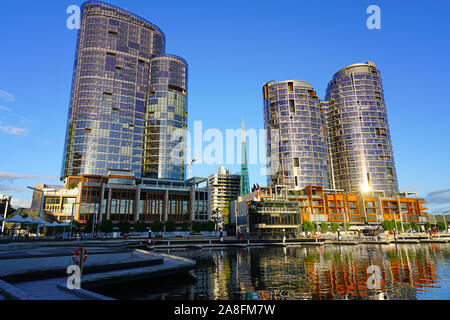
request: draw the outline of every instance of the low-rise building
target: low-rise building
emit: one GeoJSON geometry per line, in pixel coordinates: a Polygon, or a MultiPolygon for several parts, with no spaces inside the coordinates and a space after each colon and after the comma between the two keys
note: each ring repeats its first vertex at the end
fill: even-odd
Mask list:
{"type": "MultiPolygon", "coordinates": [[[[55,215],[59,221],[71,221],[73,211],[73,220],[84,224],[94,217],[98,223],[104,220],[111,220],[115,223],[126,221],[133,223],[140,221],[151,223],[157,220],[164,222],[171,220],[180,224],[184,222],[205,221],[210,221],[209,211],[207,179],[201,178],[193,178],[186,181],[145,178],[138,180],[128,172],[122,171],[110,171],[106,177],[94,175],[85,175],[78,177],[73,176],[66,178],[64,186],[59,188],[43,188],[44,194],[43,211],[55,215]]],[[[35,191],[34,198],[38,192],[35,191]]]]}
{"type": "Polygon", "coordinates": [[[240,197],[233,203],[232,222],[236,226],[237,234],[245,234],[262,238],[281,238],[285,235],[287,236],[296,237],[301,233],[303,221],[310,221],[319,224],[323,222],[330,224],[334,222],[341,224],[349,223],[352,229],[360,230],[369,227],[380,226],[384,220],[394,220],[407,223],[414,222],[422,226],[427,221],[428,215],[424,206],[425,200],[417,197],[416,193],[401,193],[395,197],[386,197],[382,194],[351,194],[338,190],[325,190],[320,186],[308,186],[302,190],[289,189],[283,185],[273,187],[262,187],[245,197],[240,197]]]}

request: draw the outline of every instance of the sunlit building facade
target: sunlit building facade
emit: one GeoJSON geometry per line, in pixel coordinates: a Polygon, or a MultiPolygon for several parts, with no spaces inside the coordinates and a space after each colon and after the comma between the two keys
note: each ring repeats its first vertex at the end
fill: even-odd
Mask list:
{"type": "Polygon", "coordinates": [[[186,128],[187,108],[187,62],[180,57],[165,55],[165,36],[160,28],[148,21],[127,11],[100,1],[89,1],[82,5],[81,26],[78,36],[70,104],[61,176],[62,179],[72,176],[93,175],[106,176],[109,170],[120,170],[129,172],[138,179],[145,177],[184,180],[184,132],[186,128]],[[176,129],[182,129],[179,140],[171,142],[172,132],[176,129]]]}
{"type": "Polygon", "coordinates": [[[325,122],[325,116],[319,98],[311,85],[303,81],[292,80],[279,82],[269,82],[263,88],[264,114],[264,123],[267,134],[267,177],[268,185],[284,185],[293,188],[301,189],[309,185],[321,185],[329,188],[328,160],[325,122]]]}
{"type": "Polygon", "coordinates": [[[328,104],[327,116],[329,143],[332,165],[330,170],[335,187],[352,193],[369,192],[382,192],[387,196],[397,194],[399,190],[395,165],[384,92],[380,72],[374,62],[354,64],[344,68],[335,74],[327,89],[326,98],[328,104]]]}
{"type": "Polygon", "coordinates": [[[185,180],[185,174],[184,150],[185,140],[185,134],[187,127],[187,83],[188,63],[183,59],[176,56],[162,56],[151,59],[150,86],[150,91],[147,109],[145,131],[145,143],[143,177],[158,178],[185,180]]]}

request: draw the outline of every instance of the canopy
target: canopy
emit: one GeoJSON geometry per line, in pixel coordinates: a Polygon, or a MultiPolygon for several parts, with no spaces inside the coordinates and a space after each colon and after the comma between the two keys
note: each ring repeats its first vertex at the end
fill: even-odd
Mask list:
{"type": "Polygon", "coordinates": [[[59,224],[59,227],[69,227],[72,225],[70,223],[66,222],[59,224]]]}
{"type": "Polygon", "coordinates": [[[58,222],[54,222],[50,224],[47,224],[47,227],[57,227],[61,226],[58,222]]]}
{"type": "Polygon", "coordinates": [[[26,220],[19,215],[17,215],[9,219],[4,220],[7,222],[14,223],[26,223],[26,220]]]}
{"type": "Polygon", "coordinates": [[[37,224],[37,223],[32,217],[28,217],[24,219],[25,223],[32,224],[37,224]]]}

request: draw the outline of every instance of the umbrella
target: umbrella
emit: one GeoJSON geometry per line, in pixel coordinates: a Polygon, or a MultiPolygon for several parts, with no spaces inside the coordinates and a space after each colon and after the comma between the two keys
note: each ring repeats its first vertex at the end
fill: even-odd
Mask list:
{"type": "Polygon", "coordinates": [[[14,223],[26,223],[26,220],[19,215],[17,215],[9,219],[4,220],[7,222],[14,223]]]}
{"type": "Polygon", "coordinates": [[[62,226],[57,222],[53,222],[53,223],[46,225],[49,227],[57,227],[62,226]]]}
{"type": "Polygon", "coordinates": [[[25,221],[25,223],[32,224],[37,224],[37,223],[32,217],[28,217],[24,219],[25,221]]]}

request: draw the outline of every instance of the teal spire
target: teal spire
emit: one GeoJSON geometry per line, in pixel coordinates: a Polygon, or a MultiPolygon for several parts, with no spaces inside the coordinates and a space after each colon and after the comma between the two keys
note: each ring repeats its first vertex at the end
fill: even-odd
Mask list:
{"type": "Polygon", "coordinates": [[[240,192],[241,197],[250,193],[250,189],[249,176],[247,158],[247,152],[246,143],[245,128],[244,121],[242,124],[242,141],[241,162],[242,160],[241,167],[241,177],[240,192]]]}

